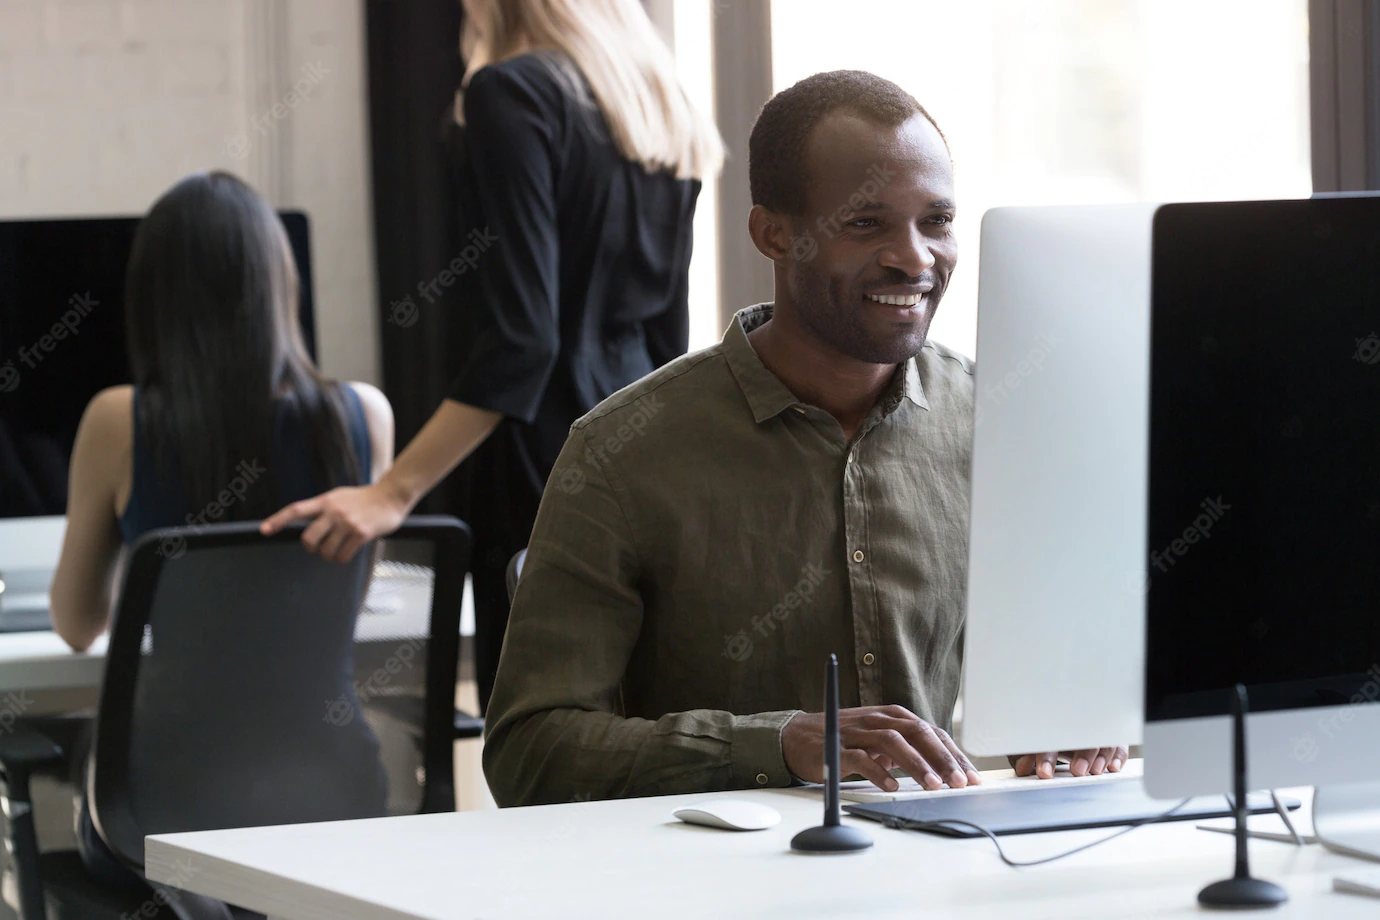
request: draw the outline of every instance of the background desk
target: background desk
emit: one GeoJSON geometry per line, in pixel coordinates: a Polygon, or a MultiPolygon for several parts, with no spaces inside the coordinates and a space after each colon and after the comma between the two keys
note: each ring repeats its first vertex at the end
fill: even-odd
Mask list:
{"type": "MultiPolygon", "coordinates": [[[[817,791],[777,790],[734,793],[780,810],[783,824],[762,832],[732,833],[684,825],[671,817],[672,808],[707,797],[696,795],[149,837],[146,849],[149,877],[236,903],[284,920],[537,917],[590,918],[636,917],[943,918],[1019,920],[1090,918],[1125,920],[1204,916],[1195,903],[1199,888],[1232,872],[1233,839],[1199,831],[1190,822],[1151,826],[1048,866],[1016,870],[1001,864],[990,841],[945,839],[846,818],[874,834],[873,850],[849,856],[803,856],[788,851],[793,833],[820,820],[821,804],[817,791]]],[[[1380,915],[1380,901],[1330,892],[1333,872],[1369,865],[1309,847],[1254,841],[1251,850],[1255,872],[1288,888],[1292,901],[1268,917],[1346,920],[1380,915]]],[[[1038,858],[1105,835],[1104,829],[1013,837],[1003,841],[1013,858],[1038,858]]],[[[1263,829],[1279,829],[1277,817],[1252,818],[1263,829]]],[[[1310,827],[1306,804],[1296,819],[1310,827]]]]}
{"type": "Polygon", "coordinates": [[[0,715],[8,712],[17,717],[47,715],[95,708],[105,668],[106,637],[102,637],[85,653],[77,654],[53,631],[0,634],[0,715]]]}

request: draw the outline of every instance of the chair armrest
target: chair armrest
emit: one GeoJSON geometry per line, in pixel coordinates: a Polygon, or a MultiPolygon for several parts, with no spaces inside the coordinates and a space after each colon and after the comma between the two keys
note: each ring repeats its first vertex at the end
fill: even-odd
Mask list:
{"type": "Polygon", "coordinates": [[[457,740],[483,737],[485,723],[483,717],[471,715],[456,708],[454,715],[454,737],[457,740]]]}
{"type": "Polygon", "coordinates": [[[61,747],[45,736],[19,723],[8,732],[0,732],[0,770],[13,780],[19,777],[25,778],[37,768],[62,763],[63,753],[61,747]]]}

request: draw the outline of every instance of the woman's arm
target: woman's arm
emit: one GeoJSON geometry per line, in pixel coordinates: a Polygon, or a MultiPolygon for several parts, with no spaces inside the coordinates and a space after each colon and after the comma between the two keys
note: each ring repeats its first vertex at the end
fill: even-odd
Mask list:
{"type": "Polygon", "coordinates": [[[479,445],[495,429],[502,415],[447,399],[382,477],[370,486],[337,488],[314,498],[292,503],[263,522],[261,532],[271,534],[288,524],[303,519],[311,521],[301,539],[308,549],[334,561],[348,561],[362,545],[397,528],[415,504],[479,445]]]}
{"type": "Polygon", "coordinates": [[[370,384],[351,381],[348,385],[359,397],[367,425],[371,454],[371,469],[364,472],[364,478],[372,483],[378,482],[391,466],[394,459],[394,417],[390,402],[382,392],[370,384]]]}
{"type": "Polygon", "coordinates": [[[70,465],[66,533],[50,596],[50,613],[55,631],[75,650],[84,651],[108,628],[112,612],[114,587],[122,543],[118,529],[118,495],[127,488],[132,472],[132,389],[118,386],[101,392],[88,405],[77,432],[70,465]]]}

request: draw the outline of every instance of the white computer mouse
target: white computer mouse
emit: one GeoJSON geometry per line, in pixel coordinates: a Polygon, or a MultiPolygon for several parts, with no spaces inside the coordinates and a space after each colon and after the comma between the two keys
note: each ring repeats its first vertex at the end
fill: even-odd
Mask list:
{"type": "Polygon", "coordinates": [[[767,829],[780,823],[781,815],[771,807],[753,802],[736,799],[715,799],[696,803],[674,810],[673,816],[687,823],[729,830],[749,831],[767,829]]]}

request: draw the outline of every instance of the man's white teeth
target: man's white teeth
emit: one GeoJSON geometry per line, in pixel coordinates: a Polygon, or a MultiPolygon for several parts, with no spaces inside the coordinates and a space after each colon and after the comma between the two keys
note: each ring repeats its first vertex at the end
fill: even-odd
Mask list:
{"type": "Polygon", "coordinates": [[[867,294],[868,299],[884,304],[893,305],[914,306],[922,302],[925,296],[924,294],[902,295],[877,295],[867,294]]]}

